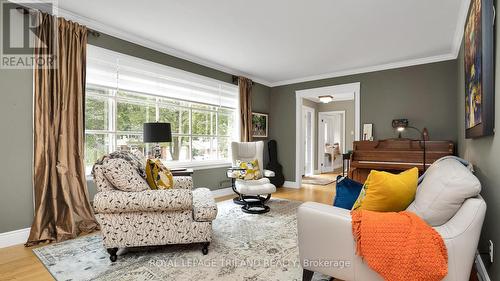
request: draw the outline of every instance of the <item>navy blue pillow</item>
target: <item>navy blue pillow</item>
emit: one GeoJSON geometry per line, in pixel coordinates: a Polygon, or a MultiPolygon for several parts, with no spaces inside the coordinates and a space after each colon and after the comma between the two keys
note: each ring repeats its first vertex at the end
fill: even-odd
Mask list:
{"type": "Polygon", "coordinates": [[[346,209],[351,210],[355,202],[356,201],[363,186],[364,185],[360,183],[346,177],[339,176],[337,178],[336,189],[336,193],[333,205],[337,207],[346,209]]]}

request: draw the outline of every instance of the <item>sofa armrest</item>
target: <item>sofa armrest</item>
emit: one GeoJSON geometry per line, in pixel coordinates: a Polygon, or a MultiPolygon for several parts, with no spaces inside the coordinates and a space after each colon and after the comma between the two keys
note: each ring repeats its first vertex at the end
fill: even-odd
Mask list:
{"type": "Polygon", "coordinates": [[[191,176],[175,176],[174,178],[173,176],[174,184],[174,189],[185,189],[192,190],[193,188],[193,181],[191,176]]]}
{"type": "Polygon", "coordinates": [[[273,171],[268,170],[264,169],[263,174],[264,172],[264,177],[273,177],[275,176],[275,172],[273,171]]]}
{"type": "Polygon", "coordinates": [[[344,280],[355,280],[354,272],[355,268],[354,263],[358,262],[359,257],[355,256],[355,244],[352,233],[351,218],[350,211],[328,205],[312,202],[308,202],[301,205],[298,209],[297,217],[298,229],[298,236],[300,260],[302,267],[311,271],[318,272],[344,280]],[[336,261],[338,266],[333,265],[336,261]]]}
{"type": "Polygon", "coordinates": [[[470,269],[473,265],[484,219],[486,210],[486,202],[479,196],[474,198],[470,198],[465,201],[455,215],[449,221],[442,225],[434,228],[441,236],[446,246],[448,255],[448,274],[446,280],[464,280],[470,275],[470,269]]]}
{"type": "Polygon", "coordinates": [[[193,217],[195,221],[202,222],[211,222],[216,218],[218,210],[217,209],[217,205],[210,190],[206,188],[197,188],[193,190],[193,217]]]}
{"type": "Polygon", "coordinates": [[[169,189],[167,190],[148,190],[139,192],[107,191],[100,192],[95,195],[93,203],[95,212],[100,213],[138,212],[170,211],[191,210],[192,208],[192,191],[185,189],[169,189]]]}

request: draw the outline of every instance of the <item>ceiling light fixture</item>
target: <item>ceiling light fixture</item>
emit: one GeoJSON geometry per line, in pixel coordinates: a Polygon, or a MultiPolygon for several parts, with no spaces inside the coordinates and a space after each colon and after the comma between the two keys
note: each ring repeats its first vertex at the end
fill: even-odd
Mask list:
{"type": "Polygon", "coordinates": [[[320,99],[321,103],[329,103],[333,101],[333,96],[329,95],[325,95],[327,96],[319,96],[319,101],[320,99]]]}

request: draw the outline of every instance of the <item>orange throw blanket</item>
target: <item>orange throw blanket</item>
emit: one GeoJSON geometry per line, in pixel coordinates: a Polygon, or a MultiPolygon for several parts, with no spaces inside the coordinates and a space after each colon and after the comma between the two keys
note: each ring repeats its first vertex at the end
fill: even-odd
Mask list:
{"type": "Polygon", "coordinates": [[[387,281],[425,280],[442,280],[447,274],[447,251],[441,236],[421,219],[411,212],[406,211],[400,212],[376,212],[364,210],[352,211],[352,229],[356,245],[356,254],[363,258],[370,268],[379,273],[387,281]]]}

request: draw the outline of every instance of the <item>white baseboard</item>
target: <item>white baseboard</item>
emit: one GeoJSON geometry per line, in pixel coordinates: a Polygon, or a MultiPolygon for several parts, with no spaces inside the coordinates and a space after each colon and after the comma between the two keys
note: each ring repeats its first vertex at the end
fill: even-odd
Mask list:
{"type": "Polygon", "coordinates": [[[491,280],[486,269],[483,261],[479,253],[476,253],[475,262],[477,271],[480,276],[480,280],[483,281],[491,281],[491,280]]]}
{"type": "Polygon", "coordinates": [[[297,188],[297,189],[301,187],[294,181],[285,181],[283,185],[283,187],[292,188],[297,188]]]}
{"type": "Polygon", "coordinates": [[[20,244],[24,244],[27,240],[29,236],[30,232],[30,228],[23,228],[25,229],[21,229],[2,233],[0,233],[0,248],[3,248],[11,246],[20,244]]]}
{"type": "Polygon", "coordinates": [[[229,188],[225,188],[214,190],[211,191],[212,195],[216,198],[234,194],[234,193],[231,187],[227,187],[229,188]]]}
{"type": "Polygon", "coordinates": [[[314,173],[313,171],[314,175],[318,175],[322,173],[321,172],[320,170],[314,170],[314,173]]]}

